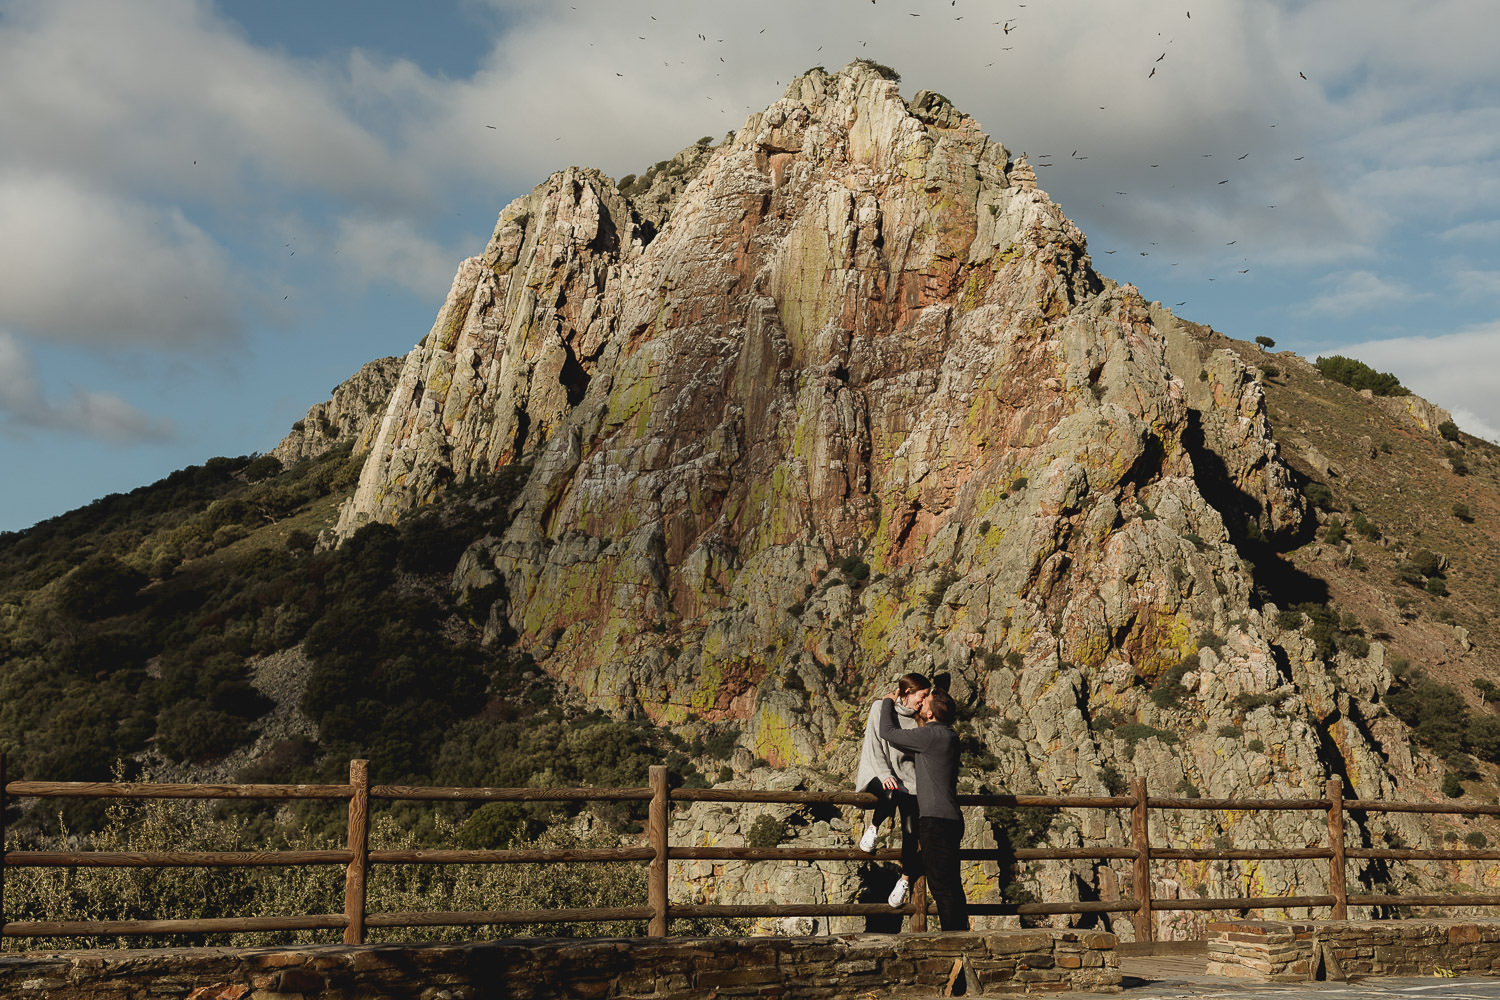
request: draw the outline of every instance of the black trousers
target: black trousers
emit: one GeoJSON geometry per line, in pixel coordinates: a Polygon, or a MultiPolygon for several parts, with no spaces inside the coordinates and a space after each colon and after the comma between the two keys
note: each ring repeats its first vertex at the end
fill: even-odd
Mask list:
{"type": "Polygon", "coordinates": [[[873,810],[870,824],[880,827],[886,820],[899,813],[901,834],[901,866],[903,874],[914,880],[921,872],[920,838],[918,827],[919,816],[916,797],[908,793],[884,789],[880,779],[871,779],[862,791],[874,793],[879,800],[873,810]]]}
{"type": "Polygon", "coordinates": [[[964,821],[922,816],[918,825],[928,890],[935,902],[943,931],[961,931],[970,929],[966,898],[960,874],[959,851],[964,828],[964,821]]]}

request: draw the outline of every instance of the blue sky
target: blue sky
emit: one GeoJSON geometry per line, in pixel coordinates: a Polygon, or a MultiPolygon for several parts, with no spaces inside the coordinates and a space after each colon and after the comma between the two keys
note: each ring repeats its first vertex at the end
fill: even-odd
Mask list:
{"type": "Polygon", "coordinates": [[[303,413],[369,358],[406,352],[427,332],[461,258],[481,252],[500,209],[554,170],[573,163],[636,174],[704,135],[721,136],[776,99],[796,72],[867,56],[901,71],[903,95],[936,89],[1038,167],[1039,182],[1088,235],[1096,268],[1191,318],[1243,339],[1265,336],[1308,357],[1335,352],[1357,356],[1453,411],[1461,428],[1493,439],[1500,434],[1500,78],[1492,50],[1500,9],[1488,1],[1148,0],[769,0],[756,4],[674,0],[455,0],[415,3],[371,0],[0,0],[0,458],[0,530],[12,530],[214,456],[268,451],[303,413]]]}

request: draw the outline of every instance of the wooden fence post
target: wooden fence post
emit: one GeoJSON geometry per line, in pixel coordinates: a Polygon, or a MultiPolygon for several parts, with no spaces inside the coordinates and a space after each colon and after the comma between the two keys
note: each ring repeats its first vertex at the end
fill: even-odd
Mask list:
{"type": "Polygon", "coordinates": [[[651,792],[648,817],[648,838],[654,853],[648,869],[648,904],[652,911],[648,933],[654,937],[667,937],[669,926],[667,879],[668,859],[669,793],[668,768],[663,765],[649,766],[649,785],[651,792]]]}
{"type": "Polygon", "coordinates": [[[912,885],[911,899],[914,906],[914,911],[911,922],[911,931],[916,932],[923,932],[927,931],[928,903],[926,878],[922,875],[917,875],[912,885]]]}
{"type": "Polygon", "coordinates": [[[348,810],[347,848],[353,855],[346,870],[345,901],[344,913],[348,920],[343,937],[344,944],[363,944],[368,860],[369,802],[369,761],[364,759],[355,759],[350,762],[350,777],[351,793],[348,810]]]}
{"type": "Polygon", "coordinates": [[[6,827],[5,822],[5,806],[6,760],[4,752],[0,750],[0,934],[3,934],[5,922],[4,897],[5,883],[5,867],[4,860],[6,827]]]}
{"type": "Polygon", "coordinates": [[[1326,782],[1326,793],[1330,803],[1327,817],[1331,851],[1329,889],[1335,900],[1332,909],[1332,919],[1347,920],[1347,889],[1346,878],[1344,816],[1342,782],[1339,777],[1333,777],[1326,782]]]}
{"type": "Polygon", "coordinates": [[[1136,942],[1149,942],[1154,940],[1153,920],[1151,914],[1151,883],[1147,788],[1144,776],[1137,776],[1132,781],[1132,794],[1137,800],[1132,812],[1131,833],[1132,846],[1137,852],[1133,864],[1133,889],[1139,905],[1133,916],[1136,942]]]}

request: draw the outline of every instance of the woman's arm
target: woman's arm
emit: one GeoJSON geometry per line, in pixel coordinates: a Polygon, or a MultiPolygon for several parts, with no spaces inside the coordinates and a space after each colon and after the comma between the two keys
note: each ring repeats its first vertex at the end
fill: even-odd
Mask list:
{"type": "Polygon", "coordinates": [[[873,703],[868,714],[864,737],[866,749],[861,751],[870,761],[876,776],[887,790],[895,790],[898,786],[897,778],[890,766],[887,756],[880,744],[879,725],[883,701],[873,703]]]}

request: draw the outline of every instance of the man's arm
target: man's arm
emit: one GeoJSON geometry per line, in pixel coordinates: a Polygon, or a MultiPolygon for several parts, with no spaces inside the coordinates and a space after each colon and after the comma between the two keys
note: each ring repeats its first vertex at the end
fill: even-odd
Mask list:
{"type": "Polygon", "coordinates": [[[897,721],[894,701],[888,697],[881,702],[881,716],[879,730],[880,737],[893,746],[915,752],[920,752],[932,746],[932,733],[927,732],[921,727],[910,729],[902,729],[897,721]]]}

